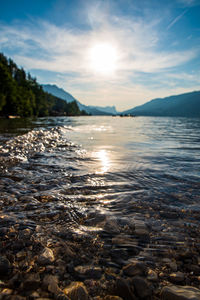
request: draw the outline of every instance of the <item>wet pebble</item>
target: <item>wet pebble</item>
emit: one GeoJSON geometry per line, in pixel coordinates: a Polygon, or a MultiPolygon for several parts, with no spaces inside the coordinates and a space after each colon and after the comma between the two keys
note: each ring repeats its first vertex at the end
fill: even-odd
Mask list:
{"type": "Polygon", "coordinates": [[[142,221],[138,221],[136,222],[135,223],[135,234],[139,236],[144,236],[149,235],[149,229],[146,223],[142,221]]]}
{"type": "Polygon", "coordinates": [[[74,268],[76,276],[80,279],[90,278],[95,279],[100,279],[102,275],[102,271],[100,267],[94,266],[78,266],[74,268]]]}
{"type": "Polygon", "coordinates": [[[0,256],[0,278],[4,278],[5,276],[9,275],[9,274],[11,271],[11,265],[8,259],[2,256],[0,256]]]}
{"type": "Polygon", "coordinates": [[[200,298],[200,290],[194,287],[190,286],[167,286],[163,288],[161,292],[161,299],[164,300],[199,300],[200,298]]]}
{"type": "Polygon", "coordinates": [[[132,277],[133,276],[139,275],[143,275],[145,274],[147,270],[147,266],[144,262],[136,261],[134,262],[133,262],[129,264],[124,267],[123,266],[123,271],[124,275],[132,277]]]}
{"type": "Polygon", "coordinates": [[[40,281],[40,277],[38,273],[30,273],[32,274],[27,274],[25,277],[24,281],[22,285],[22,288],[24,291],[35,290],[39,287],[41,282],[40,281]]]}
{"type": "Polygon", "coordinates": [[[169,276],[170,281],[174,283],[180,283],[184,281],[185,277],[184,273],[180,272],[175,272],[177,273],[171,273],[169,276]]]}
{"type": "Polygon", "coordinates": [[[38,259],[38,263],[41,265],[46,265],[51,264],[55,260],[53,252],[51,249],[46,247],[41,254],[42,255],[39,255],[38,259]]]}
{"type": "Polygon", "coordinates": [[[152,289],[148,282],[147,281],[147,280],[139,276],[135,276],[135,278],[134,276],[132,280],[137,296],[140,296],[138,297],[143,298],[150,297],[152,293],[152,289]]]}
{"type": "Polygon", "coordinates": [[[127,280],[123,278],[118,278],[116,281],[116,294],[124,299],[129,300],[135,300],[137,299],[135,295],[134,294],[134,287],[129,280],[127,280]]]}
{"type": "Polygon", "coordinates": [[[89,300],[89,296],[87,290],[85,286],[82,282],[72,282],[69,286],[64,289],[64,294],[68,296],[71,300],[89,300]]]}

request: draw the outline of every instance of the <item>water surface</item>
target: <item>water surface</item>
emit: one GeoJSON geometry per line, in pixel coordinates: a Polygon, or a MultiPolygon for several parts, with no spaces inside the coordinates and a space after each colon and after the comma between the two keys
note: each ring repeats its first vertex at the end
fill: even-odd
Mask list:
{"type": "Polygon", "coordinates": [[[0,133],[1,153],[1,176],[0,180],[1,194],[1,199],[12,197],[19,200],[22,195],[30,196],[36,199],[40,197],[51,196],[51,201],[41,207],[36,203],[32,205],[33,209],[25,210],[16,199],[16,207],[4,207],[4,211],[15,217],[28,219],[34,221],[38,216],[42,218],[51,214],[55,215],[61,210],[65,210],[66,214],[64,218],[48,220],[54,226],[67,221],[70,228],[77,232],[84,233],[98,231],[107,247],[123,249],[122,257],[126,260],[134,255],[146,260],[150,256],[170,255],[171,251],[176,251],[184,247],[189,248],[199,243],[199,238],[196,234],[200,217],[200,204],[199,200],[200,178],[200,119],[139,117],[133,118],[107,117],[61,117],[59,118],[44,118],[33,120],[0,120],[1,129],[0,133]]]}

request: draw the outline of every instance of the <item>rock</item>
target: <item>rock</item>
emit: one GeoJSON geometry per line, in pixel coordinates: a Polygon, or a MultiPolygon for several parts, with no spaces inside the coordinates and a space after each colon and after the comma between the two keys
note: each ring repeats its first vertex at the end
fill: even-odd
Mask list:
{"type": "Polygon", "coordinates": [[[117,245],[122,245],[126,246],[126,245],[130,247],[132,246],[134,247],[138,245],[138,242],[135,238],[135,240],[129,237],[128,235],[121,234],[119,235],[118,235],[112,238],[112,244],[117,245]]]}
{"type": "Polygon", "coordinates": [[[11,266],[9,260],[7,258],[0,256],[0,278],[4,278],[3,277],[8,275],[9,274],[11,270],[11,266]]]}
{"type": "Polygon", "coordinates": [[[70,298],[66,295],[62,293],[57,295],[56,294],[55,299],[58,300],[70,300],[70,298]]]}
{"type": "Polygon", "coordinates": [[[22,250],[23,251],[19,251],[16,255],[16,259],[18,260],[22,260],[25,259],[25,258],[27,254],[26,252],[22,250]]]}
{"type": "Polygon", "coordinates": [[[104,300],[123,300],[121,297],[117,296],[108,295],[104,297],[104,300]]]}
{"type": "MultiPolygon", "coordinates": [[[[13,290],[8,288],[4,288],[1,292],[1,296],[3,295],[4,297],[4,295],[7,296],[12,294],[13,292],[13,290]]],[[[3,298],[1,298],[1,299],[2,299],[3,298]]]]}
{"type": "Polygon", "coordinates": [[[85,286],[82,282],[72,282],[69,286],[64,289],[64,294],[68,296],[71,300],[88,300],[89,298],[89,296],[87,290],[85,286]]]}
{"type": "Polygon", "coordinates": [[[194,287],[190,286],[178,286],[172,285],[174,286],[169,286],[163,287],[162,291],[161,292],[161,299],[164,300],[200,300],[200,290],[194,287]]]}
{"type": "Polygon", "coordinates": [[[31,293],[33,294],[30,295],[31,298],[40,298],[39,293],[35,291],[31,293]]]}
{"type": "Polygon", "coordinates": [[[56,276],[50,275],[46,275],[43,280],[43,283],[46,289],[50,292],[57,295],[58,294],[62,292],[60,288],[58,286],[58,278],[56,276]]]}
{"type": "Polygon", "coordinates": [[[136,261],[134,262],[133,262],[127,265],[123,268],[123,271],[124,275],[129,276],[131,276],[142,275],[146,273],[147,267],[145,263],[144,262],[136,261]]]}
{"type": "Polygon", "coordinates": [[[40,285],[40,277],[38,273],[30,273],[32,274],[27,274],[24,281],[22,285],[23,289],[24,290],[28,290],[26,291],[32,290],[36,290],[40,285]]]}
{"type": "Polygon", "coordinates": [[[147,281],[143,278],[138,276],[135,276],[132,280],[135,290],[137,294],[140,298],[143,298],[151,296],[152,292],[152,290],[149,285],[147,281]]]}
{"type": "Polygon", "coordinates": [[[55,260],[53,252],[50,248],[45,248],[41,255],[38,258],[38,262],[40,265],[44,265],[51,264],[55,260]]]}
{"type": "Polygon", "coordinates": [[[173,273],[169,275],[170,279],[170,281],[174,282],[175,283],[179,283],[184,281],[185,277],[184,273],[180,272],[176,272],[178,273],[173,273]]]}
{"type": "Polygon", "coordinates": [[[77,276],[81,279],[83,278],[100,279],[102,275],[102,271],[100,267],[86,266],[78,266],[74,268],[75,271],[77,276]]]}
{"type": "Polygon", "coordinates": [[[119,225],[118,225],[117,221],[113,218],[108,218],[107,216],[106,221],[104,225],[104,230],[110,233],[116,233],[116,234],[120,233],[119,225]]]}
{"type": "Polygon", "coordinates": [[[140,235],[144,236],[142,235],[149,235],[149,230],[146,224],[147,223],[145,223],[141,221],[138,222],[138,220],[135,224],[135,234],[140,236],[140,235]]]}
{"type": "Polygon", "coordinates": [[[175,272],[177,271],[177,266],[176,262],[171,262],[168,264],[172,271],[175,272]]]}
{"type": "Polygon", "coordinates": [[[158,280],[158,276],[156,272],[154,270],[150,269],[149,268],[147,275],[147,279],[150,281],[156,282],[158,280]]]}
{"type": "Polygon", "coordinates": [[[118,278],[116,281],[116,294],[123,298],[123,299],[130,300],[136,300],[136,296],[134,294],[134,288],[130,283],[130,281],[126,280],[123,278],[118,278]]]}

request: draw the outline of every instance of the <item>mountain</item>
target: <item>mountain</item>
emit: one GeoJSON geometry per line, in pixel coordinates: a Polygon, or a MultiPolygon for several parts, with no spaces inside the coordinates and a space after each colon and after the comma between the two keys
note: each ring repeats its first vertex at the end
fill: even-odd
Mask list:
{"type": "Polygon", "coordinates": [[[32,77],[30,73],[26,73],[23,68],[19,68],[16,64],[12,59],[8,58],[2,53],[0,53],[0,116],[3,117],[13,116],[22,117],[28,117],[37,116],[41,117],[46,116],[74,116],[85,115],[85,112],[80,111],[76,101],[68,102],[44,91],[41,86],[37,81],[36,78],[32,77]]]}
{"type": "Polygon", "coordinates": [[[80,110],[84,110],[88,113],[92,114],[93,115],[110,115],[117,114],[117,112],[115,106],[108,106],[104,107],[96,106],[87,106],[81,103],[70,94],[61,88],[60,88],[55,85],[45,84],[47,85],[43,85],[43,89],[44,91],[49,93],[64,100],[68,102],[76,101],[80,110]]]}
{"type": "Polygon", "coordinates": [[[170,97],[154,99],[140,106],[124,111],[122,114],[131,114],[139,116],[165,116],[196,117],[200,117],[200,91],[195,91],[193,92],[171,96],[170,97]]]}

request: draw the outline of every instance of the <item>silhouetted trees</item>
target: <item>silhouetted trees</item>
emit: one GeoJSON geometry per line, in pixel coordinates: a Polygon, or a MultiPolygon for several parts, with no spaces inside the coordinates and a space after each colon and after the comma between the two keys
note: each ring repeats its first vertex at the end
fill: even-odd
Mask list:
{"type": "Polygon", "coordinates": [[[43,91],[42,86],[38,84],[36,79],[31,76],[29,72],[27,75],[23,68],[19,68],[11,59],[7,59],[2,52],[0,55],[0,115],[6,116],[7,115],[15,115],[23,117],[37,116],[60,115],[74,116],[75,115],[84,115],[87,113],[80,110],[76,102],[76,101],[69,103],[50,94],[43,91]]]}

